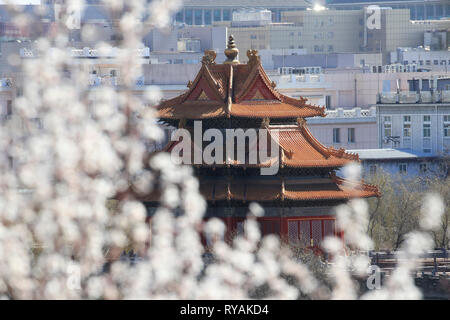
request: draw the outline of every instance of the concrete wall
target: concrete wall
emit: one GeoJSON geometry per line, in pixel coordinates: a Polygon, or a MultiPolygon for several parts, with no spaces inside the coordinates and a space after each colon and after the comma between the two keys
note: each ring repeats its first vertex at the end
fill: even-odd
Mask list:
{"type": "Polygon", "coordinates": [[[368,149],[377,148],[378,144],[377,137],[377,125],[375,121],[371,122],[358,123],[344,122],[340,122],[336,121],[335,123],[314,123],[308,122],[308,126],[315,138],[319,140],[323,144],[327,146],[332,146],[336,148],[353,149],[368,149]],[[333,143],[333,128],[340,128],[340,135],[341,143],[333,143]],[[348,128],[355,128],[355,142],[353,143],[348,142],[348,128]]]}
{"type": "Polygon", "coordinates": [[[178,84],[176,85],[187,85],[188,81],[193,81],[201,66],[200,64],[194,65],[179,65],[157,64],[152,65],[143,65],[143,69],[145,80],[145,84],[149,85],[153,84],[168,85],[178,84]]]}
{"type": "Polygon", "coordinates": [[[203,27],[194,26],[190,27],[171,27],[160,30],[152,30],[144,39],[145,44],[150,47],[151,51],[160,52],[177,52],[177,40],[183,38],[191,38],[200,40],[200,49],[202,53],[205,50],[214,50],[222,52],[225,49],[227,41],[227,31],[226,27],[203,27]]]}

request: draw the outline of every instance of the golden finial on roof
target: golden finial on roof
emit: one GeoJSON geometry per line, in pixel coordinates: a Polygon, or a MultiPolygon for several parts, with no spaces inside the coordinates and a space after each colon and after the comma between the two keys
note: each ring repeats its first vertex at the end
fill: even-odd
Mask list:
{"type": "Polygon", "coordinates": [[[236,47],[233,35],[230,35],[227,47],[224,52],[227,59],[224,63],[225,64],[239,64],[237,57],[239,53],[239,51],[236,47]]]}

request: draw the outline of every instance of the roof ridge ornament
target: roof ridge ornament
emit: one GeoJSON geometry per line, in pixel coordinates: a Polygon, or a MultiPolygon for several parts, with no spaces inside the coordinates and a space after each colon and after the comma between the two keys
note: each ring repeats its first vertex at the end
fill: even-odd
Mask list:
{"type": "Polygon", "coordinates": [[[265,128],[268,129],[270,125],[270,118],[268,117],[264,117],[262,121],[261,122],[261,128],[265,128]]]}
{"type": "Polygon", "coordinates": [[[239,53],[239,51],[236,46],[235,44],[234,37],[233,35],[230,35],[227,47],[228,48],[224,50],[224,53],[228,60],[224,61],[224,64],[239,64],[237,57],[239,53]]]}
{"type": "Polygon", "coordinates": [[[204,53],[204,55],[202,59],[202,64],[211,65],[212,65],[216,64],[215,60],[217,55],[215,51],[213,50],[205,50],[204,53]]]}
{"type": "Polygon", "coordinates": [[[261,64],[261,59],[259,55],[258,54],[258,50],[252,49],[248,50],[247,51],[248,62],[247,64],[252,68],[260,64],[261,64]]]}
{"type": "Polygon", "coordinates": [[[304,127],[306,124],[306,120],[304,118],[298,117],[296,121],[298,126],[300,127],[304,127]]]}

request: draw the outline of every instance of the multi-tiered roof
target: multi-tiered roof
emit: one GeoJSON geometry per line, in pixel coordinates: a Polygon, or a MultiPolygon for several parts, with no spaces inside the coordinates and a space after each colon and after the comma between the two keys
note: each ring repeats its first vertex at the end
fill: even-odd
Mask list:
{"type": "MultiPolygon", "coordinates": [[[[258,179],[250,174],[230,173],[230,170],[245,170],[250,168],[269,166],[270,163],[251,164],[237,161],[218,163],[211,165],[203,163],[196,166],[204,169],[200,182],[200,190],[207,200],[214,202],[223,200],[244,201],[329,201],[344,200],[356,197],[370,197],[379,195],[378,189],[374,186],[359,182],[349,182],[335,176],[335,170],[353,161],[359,161],[357,155],[325,146],[315,139],[307,127],[305,118],[326,115],[323,107],[308,104],[305,98],[296,99],[283,95],[275,89],[276,85],[269,79],[262,66],[256,50],[250,50],[246,53],[249,59],[248,64],[240,64],[237,58],[237,52],[232,35],[225,53],[228,58],[223,64],[215,64],[215,51],[206,51],[201,68],[193,82],[189,82],[187,91],[178,97],[164,101],[157,108],[158,116],[162,121],[180,127],[185,127],[187,122],[194,120],[200,120],[223,127],[235,127],[243,120],[256,128],[260,127],[268,129],[269,135],[278,134],[279,158],[280,171],[276,176],[264,179],[258,179]],[[212,170],[225,168],[229,171],[221,171],[224,175],[216,174],[210,178],[212,170]]],[[[155,193],[146,197],[146,201],[155,201],[159,196],[155,193]]],[[[170,142],[165,151],[170,152],[178,142],[170,142]]],[[[247,153],[253,148],[258,148],[258,144],[247,147],[247,153]]]]}
{"type": "Polygon", "coordinates": [[[158,111],[160,119],[195,119],[228,118],[234,117],[241,118],[267,118],[276,119],[301,118],[317,116],[324,116],[324,108],[308,104],[304,98],[298,100],[284,95],[275,90],[276,84],[270,81],[262,66],[256,50],[249,50],[247,54],[249,58],[248,64],[240,64],[233,61],[222,64],[215,64],[215,51],[207,51],[203,59],[201,68],[194,81],[188,84],[189,89],[184,94],[161,103],[158,107],[158,111]]]}

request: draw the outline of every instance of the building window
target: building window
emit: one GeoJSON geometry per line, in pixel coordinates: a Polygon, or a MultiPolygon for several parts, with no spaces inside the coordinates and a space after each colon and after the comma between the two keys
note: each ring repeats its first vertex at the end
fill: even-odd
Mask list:
{"type": "Polygon", "coordinates": [[[185,12],[185,23],[189,25],[192,25],[193,23],[193,19],[192,21],[193,16],[193,12],[192,9],[186,9],[185,12]]]}
{"type": "Polygon", "coordinates": [[[326,109],[330,109],[331,107],[331,96],[329,95],[328,94],[325,98],[325,103],[326,109]]]}
{"type": "Polygon", "coordinates": [[[444,115],[443,132],[444,137],[450,137],[450,115],[444,115]]]}
{"type": "Polygon", "coordinates": [[[298,33],[298,37],[301,37],[301,34],[303,33],[299,32],[298,33]]]}
{"type": "Polygon", "coordinates": [[[348,128],[348,143],[354,143],[355,141],[355,128],[348,128]]]}
{"type": "Polygon", "coordinates": [[[224,11],[223,9],[223,21],[231,21],[231,13],[229,9],[225,9],[224,11]]]}
{"type": "Polygon", "coordinates": [[[314,52],[323,52],[323,46],[315,45],[314,46],[314,52]]]}
{"type": "Polygon", "coordinates": [[[392,136],[392,130],[391,117],[389,116],[385,116],[384,119],[383,125],[384,133],[384,137],[386,138],[392,136]]]}
{"type": "Polygon", "coordinates": [[[369,171],[370,175],[375,175],[377,171],[377,165],[374,164],[369,166],[369,171]]]}
{"type": "Polygon", "coordinates": [[[212,23],[211,10],[205,10],[204,13],[204,21],[205,25],[211,25],[212,23]]]}
{"type": "Polygon", "coordinates": [[[404,116],[403,119],[403,136],[406,137],[411,137],[411,116],[404,116]]]}
{"type": "Polygon", "coordinates": [[[200,9],[196,9],[195,11],[194,9],[195,25],[201,25],[203,24],[202,17],[202,10],[200,9]]]}
{"type": "Polygon", "coordinates": [[[12,100],[7,100],[6,113],[7,116],[11,116],[12,114],[12,100]]]}
{"type": "Polygon", "coordinates": [[[426,60],[426,65],[431,65],[431,60],[426,60]]]}
{"type": "Polygon", "coordinates": [[[280,232],[280,224],[279,219],[263,219],[258,221],[259,227],[262,235],[265,236],[271,234],[273,234],[279,236],[280,232]]]}
{"type": "Polygon", "coordinates": [[[423,60],[419,60],[419,65],[423,66],[421,65],[423,65],[423,60]]]}
{"type": "Polygon", "coordinates": [[[178,12],[176,15],[176,22],[183,22],[183,12],[178,12]]]}
{"type": "Polygon", "coordinates": [[[438,60],[434,60],[433,63],[435,65],[439,65],[439,61],[438,60]]]}
{"type": "Polygon", "coordinates": [[[423,116],[423,137],[431,137],[431,117],[430,115],[427,115],[423,116]]]}
{"type": "Polygon", "coordinates": [[[214,12],[214,21],[221,21],[221,10],[219,9],[215,9],[214,12]]]}
{"type": "Polygon", "coordinates": [[[340,128],[333,128],[333,143],[340,143],[340,128]]]}
{"type": "Polygon", "coordinates": [[[427,163],[421,163],[419,166],[420,173],[426,173],[428,169],[427,163]]]}
{"type": "Polygon", "coordinates": [[[257,39],[257,36],[255,35],[250,35],[250,39],[257,39]]]}
{"type": "Polygon", "coordinates": [[[406,174],[407,172],[407,165],[406,163],[403,163],[399,164],[399,173],[402,174],[406,174]]]}

